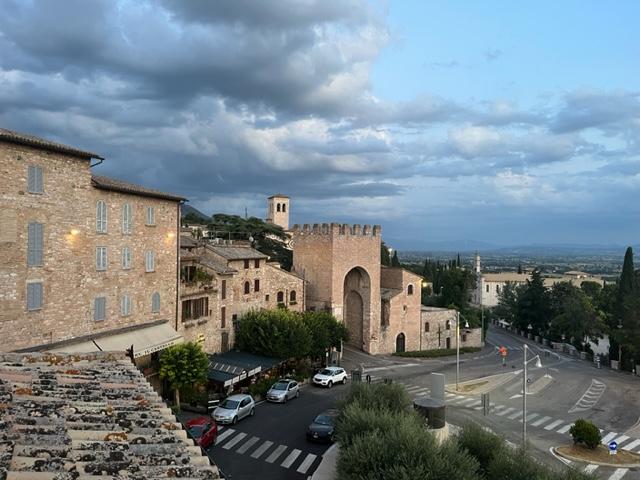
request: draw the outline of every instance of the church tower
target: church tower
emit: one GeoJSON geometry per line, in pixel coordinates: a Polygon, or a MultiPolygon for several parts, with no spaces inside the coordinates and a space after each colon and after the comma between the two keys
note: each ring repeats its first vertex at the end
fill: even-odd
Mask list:
{"type": "Polygon", "coordinates": [[[481,261],[480,256],[478,252],[476,252],[475,257],[475,272],[478,276],[481,272],[481,261]]]}
{"type": "Polygon", "coordinates": [[[289,229],[289,204],[290,200],[288,196],[280,194],[276,194],[268,198],[267,218],[266,219],[267,223],[275,224],[283,228],[285,231],[289,229]]]}

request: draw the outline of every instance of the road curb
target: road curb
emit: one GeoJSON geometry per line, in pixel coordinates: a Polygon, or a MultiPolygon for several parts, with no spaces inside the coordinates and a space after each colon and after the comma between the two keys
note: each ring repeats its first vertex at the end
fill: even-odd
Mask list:
{"type": "Polygon", "coordinates": [[[636,468],[640,467],[640,463],[617,464],[602,462],[591,460],[586,460],[581,458],[563,454],[557,451],[557,447],[550,447],[550,450],[555,457],[566,463],[566,461],[573,462],[577,462],[587,464],[591,464],[615,468],[636,468]]]}

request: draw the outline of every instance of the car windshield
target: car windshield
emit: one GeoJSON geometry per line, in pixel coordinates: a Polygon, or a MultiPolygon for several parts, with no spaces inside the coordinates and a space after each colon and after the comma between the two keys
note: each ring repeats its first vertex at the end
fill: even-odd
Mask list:
{"type": "Polygon", "coordinates": [[[314,423],[323,425],[332,426],[333,426],[334,422],[334,417],[333,417],[329,415],[322,414],[320,415],[319,415],[315,418],[314,423]]]}
{"type": "Polygon", "coordinates": [[[202,437],[204,429],[204,425],[195,425],[191,427],[190,426],[189,431],[193,437],[197,439],[198,438],[202,437]]]}
{"type": "Polygon", "coordinates": [[[276,382],[272,387],[273,390],[286,390],[288,385],[288,383],[286,382],[276,382]]]}
{"type": "Polygon", "coordinates": [[[220,406],[221,408],[226,409],[233,410],[237,408],[239,404],[239,401],[226,399],[227,400],[224,400],[220,406]]]}
{"type": "Polygon", "coordinates": [[[333,371],[328,369],[324,369],[319,372],[322,375],[328,376],[332,376],[333,375],[333,371]]]}

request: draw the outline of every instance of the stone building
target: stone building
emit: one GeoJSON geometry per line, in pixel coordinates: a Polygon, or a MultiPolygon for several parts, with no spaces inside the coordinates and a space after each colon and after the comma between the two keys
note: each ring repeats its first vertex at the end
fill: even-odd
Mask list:
{"type": "Polygon", "coordinates": [[[185,339],[202,342],[205,350],[210,353],[225,352],[235,343],[235,322],[251,309],[272,309],[282,305],[293,311],[304,311],[304,288],[302,278],[281,268],[277,262],[270,262],[267,256],[251,247],[248,243],[198,240],[182,234],[180,259],[181,267],[180,320],[178,330],[185,339]]]}
{"type": "Polygon", "coordinates": [[[293,270],[306,280],[306,299],[307,309],[328,311],[345,323],[350,333],[350,345],[373,354],[418,349],[420,329],[421,277],[410,272],[396,268],[382,268],[380,261],[381,237],[381,226],[333,224],[294,225],[292,229],[293,270]]]}
{"type": "Polygon", "coordinates": [[[268,198],[267,213],[267,217],[266,219],[267,223],[271,223],[282,227],[285,231],[289,229],[289,197],[281,194],[277,194],[268,198]]]}
{"type": "Polygon", "coordinates": [[[3,179],[0,189],[0,322],[3,334],[0,338],[0,350],[43,349],[90,351],[114,347],[114,341],[123,349],[133,344],[135,357],[144,364],[152,353],[180,340],[174,329],[178,319],[176,305],[178,293],[178,238],[181,197],[105,177],[91,174],[92,160],[102,163],[100,155],[0,128],[0,174],[3,179]]]}
{"type": "MultiPolygon", "coordinates": [[[[456,322],[458,319],[458,312],[453,309],[425,306],[421,306],[421,332],[419,338],[419,350],[446,349],[456,349],[456,322]]],[[[482,347],[481,334],[481,328],[465,328],[464,320],[461,320],[460,331],[460,347],[482,347]]]]}

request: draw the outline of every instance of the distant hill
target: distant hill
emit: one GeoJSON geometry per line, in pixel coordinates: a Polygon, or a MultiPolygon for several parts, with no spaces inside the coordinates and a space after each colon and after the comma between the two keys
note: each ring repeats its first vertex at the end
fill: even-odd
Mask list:
{"type": "Polygon", "coordinates": [[[181,217],[183,218],[189,215],[195,216],[205,222],[211,222],[211,216],[206,215],[197,209],[189,205],[185,204],[186,205],[182,205],[181,212],[181,217]]]}

